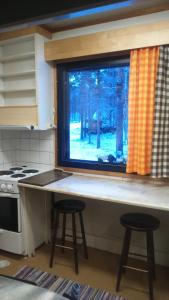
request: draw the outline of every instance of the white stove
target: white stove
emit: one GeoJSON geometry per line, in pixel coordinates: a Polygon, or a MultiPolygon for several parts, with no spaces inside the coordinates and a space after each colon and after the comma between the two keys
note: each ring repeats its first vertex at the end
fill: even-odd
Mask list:
{"type": "MultiPolygon", "coordinates": [[[[28,177],[41,173],[45,172],[44,171],[30,167],[24,166],[14,166],[8,169],[0,170],[0,249],[10,252],[23,255],[27,254],[25,243],[25,236],[23,223],[24,223],[25,208],[22,201],[18,185],[18,180],[28,177]]],[[[44,216],[42,208],[42,202],[37,200],[33,203],[39,203],[38,212],[37,211],[37,207],[32,210],[36,211],[32,219],[35,225],[35,233],[37,228],[36,238],[35,242],[37,247],[43,242],[42,236],[44,235],[43,225],[44,221],[44,216]],[[39,226],[37,226],[37,214],[39,219],[39,226]],[[43,232],[40,233],[39,228],[41,227],[43,232]]]]}
{"type": "Polygon", "coordinates": [[[42,172],[38,169],[33,168],[25,166],[15,166],[17,167],[12,167],[6,170],[0,170],[0,192],[7,193],[15,194],[19,193],[19,191],[17,183],[19,180],[28,177],[33,176],[42,172]]]}

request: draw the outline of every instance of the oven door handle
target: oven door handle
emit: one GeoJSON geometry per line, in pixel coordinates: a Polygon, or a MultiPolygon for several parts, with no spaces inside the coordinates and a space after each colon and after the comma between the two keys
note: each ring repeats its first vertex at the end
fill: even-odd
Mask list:
{"type": "Polygon", "coordinates": [[[18,194],[16,194],[4,193],[0,192],[0,198],[3,197],[7,197],[10,198],[8,197],[13,198],[18,198],[18,194]]]}

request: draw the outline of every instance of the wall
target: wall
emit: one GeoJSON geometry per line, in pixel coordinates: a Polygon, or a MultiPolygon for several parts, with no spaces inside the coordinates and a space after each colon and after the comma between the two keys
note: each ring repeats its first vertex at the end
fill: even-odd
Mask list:
{"type": "MultiPolygon", "coordinates": [[[[124,231],[120,224],[120,215],[126,212],[130,212],[137,211],[150,213],[158,217],[161,222],[160,230],[155,233],[155,239],[156,261],[161,264],[165,265],[169,265],[169,216],[168,212],[163,212],[155,210],[138,208],[125,205],[110,204],[87,199],[86,202],[86,209],[84,217],[88,245],[100,249],[116,253],[120,253],[124,231]]],[[[0,130],[0,168],[6,167],[12,163],[31,165],[44,168],[54,167],[54,130],[42,131],[32,131],[0,130]]],[[[121,21],[117,21],[101,25],[97,25],[79,29],[62,32],[53,35],[53,39],[62,38],[103,30],[112,26],[121,26],[125,24],[149,22],[169,17],[169,12],[164,12],[162,13],[153,14],[150,16],[145,16],[121,21]]],[[[137,234],[133,236],[133,249],[141,253],[145,253],[145,242],[143,234],[137,234]]],[[[57,198],[62,198],[59,194],[57,198]]]]}
{"type": "Polygon", "coordinates": [[[15,138],[12,131],[0,130],[0,168],[9,168],[7,167],[15,162],[15,138]]]}
{"type": "Polygon", "coordinates": [[[8,166],[20,164],[29,166],[33,166],[39,168],[48,169],[49,167],[54,168],[54,130],[40,131],[32,131],[0,130],[0,168],[8,168],[8,166]]]}
{"type": "Polygon", "coordinates": [[[120,20],[94,25],[88,26],[77,29],[67,30],[59,32],[54,33],[52,37],[52,40],[64,39],[67,38],[79,36],[90,34],[98,32],[101,32],[113,29],[124,28],[133,25],[133,26],[138,25],[149,24],[163,20],[164,22],[164,20],[168,21],[169,17],[169,11],[165,11],[163,12],[155,13],[147,15],[136,17],[120,20]]]}
{"type": "MultiPolygon", "coordinates": [[[[146,212],[158,217],[161,223],[160,228],[155,234],[155,244],[156,260],[158,264],[167,265],[169,266],[169,213],[150,209],[146,209],[124,205],[110,204],[92,200],[86,199],[85,224],[88,245],[100,249],[116,253],[120,253],[121,249],[124,230],[120,224],[120,217],[123,213],[130,212],[146,212]]],[[[120,28],[131,25],[148,24],[157,21],[169,19],[169,11],[167,11],[145,16],[136,17],[131,19],[121,20],[98,25],[90,26],[78,29],[74,29],[53,34],[53,40],[62,39],[108,30],[114,28],[120,28]]],[[[132,241],[132,251],[142,254],[146,254],[145,241],[144,235],[140,233],[141,234],[134,234],[132,241]]],[[[59,194],[57,198],[62,198],[59,194]]],[[[70,229],[71,224],[69,224],[70,229]]]]}

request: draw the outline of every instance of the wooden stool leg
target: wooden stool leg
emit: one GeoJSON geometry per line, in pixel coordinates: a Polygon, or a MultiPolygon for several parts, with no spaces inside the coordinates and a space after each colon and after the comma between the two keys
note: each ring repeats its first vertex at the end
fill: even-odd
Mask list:
{"type": "Polygon", "coordinates": [[[119,267],[118,271],[116,287],[116,291],[118,292],[120,286],[121,276],[122,278],[123,267],[124,265],[127,261],[129,248],[130,244],[131,236],[131,231],[130,229],[126,229],[126,230],[123,242],[122,251],[120,259],[119,267]]]}
{"type": "MultiPolygon", "coordinates": [[[[51,232],[53,232],[54,228],[54,220],[55,212],[54,205],[55,197],[54,193],[51,193],[51,232]]],[[[51,235],[51,239],[52,241],[52,237],[51,235]]]]}
{"type": "Polygon", "coordinates": [[[155,281],[156,276],[155,267],[155,260],[154,247],[154,243],[153,232],[149,232],[149,236],[150,246],[151,254],[152,262],[152,266],[153,278],[155,281]]]}
{"type": "Polygon", "coordinates": [[[55,251],[55,247],[57,236],[57,232],[59,220],[59,215],[58,211],[55,212],[54,227],[53,233],[52,244],[51,253],[50,260],[50,264],[49,265],[51,269],[53,265],[53,260],[55,251]]]}
{"type": "MultiPolygon", "coordinates": [[[[66,215],[64,212],[63,216],[63,220],[62,235],[62,246],[66,245],[65,244],[65,237],[66,223],[66,215]]],[[[64,248],[61,248],[62,252],[63,254],[64,252],[64,248]]]]}
{"type": "Polygon", "coordinates": [[[75,268],[75,272],[78,273],[78,257],[77,248],[77,244],[76,229],[76,224],[75,217],[75,213],[72,213],[72,221],[73,237],[73,244],[74,252],[75,268]]]}
{"type": "Polygon", "coordinates": [[[86,240],[84,226],[82,212],[79,212],[80,223],[81,227],[81,231],[83,242],[84,250],[85,258],[88,259],[88,254],[86,240]]]}
{"type": "Polygon", "coordinates": [[[148,276],[149,292],[149,296],[150,300],[153,300],[154,299],[153,292],[153,265],[152,248],[152,233],[148,231],[146,232],[147,244],[147,260],[148,272],[148,276]]]}
{"type": "MultiPolygon", "coordinates": [[[[128,257],[129,250],[131,237],[131,230],[130,233],[127,234],[129,235],[128,238],[126,240],[125,253],[124,258],[123,265],[127,265],[128,257]]],[[[124,267],[123,269],[123,273],[125,273],[126,269],[124,267]]]]}

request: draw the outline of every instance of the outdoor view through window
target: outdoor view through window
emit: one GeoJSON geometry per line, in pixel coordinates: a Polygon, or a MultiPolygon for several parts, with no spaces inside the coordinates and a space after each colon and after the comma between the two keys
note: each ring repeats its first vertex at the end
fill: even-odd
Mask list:
{"type": "Polygon", "coordinates": [[[70,96],[70,159],[89,160],[103,162],[125,162],[127,157],[127,118],[128,96],[128,66],[118,66],[108,68],[69,72],[70,96]]]}
{"type": "Polygon", "coordinates": [[[115,62],[98,65],[100,64],[85,67],[68,69],[66,74],[67,82],[67,90],[65,94],[66,96],[68,108],[67,109],[67,142],[66,149],[67,160],[70,161],[88,162],[93,163],[103,167],[106,165],[125,165],[127,160],[128,140],[128,92],[129,70],[129,63],[115,62]]]}

